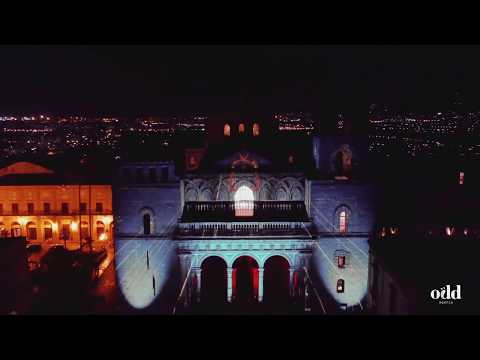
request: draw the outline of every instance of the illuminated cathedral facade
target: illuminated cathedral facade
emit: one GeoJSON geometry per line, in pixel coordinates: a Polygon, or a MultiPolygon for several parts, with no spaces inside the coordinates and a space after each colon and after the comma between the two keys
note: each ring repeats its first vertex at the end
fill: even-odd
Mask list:
{"type": "Polygon", "coordinates": [[[125,163],[119,170],[113,196],[115,220],[116,269],[119,288],[126,301],[135,309],[145,309],[160,303],[166,312],[195,311],[210,313],[222,307],[263,308],[275,307],[285,312],[300,311],[328,314],[344,311],[362,311],[366,302],[369,258],[368,238],[373,228],[374,211],[372,186],[362,175],[363,158],[362,144],[350,136],[307,136],[292,138],[277,133],[266,123],[239,118],[215,125],[203,147],[185,148],[182,166],[171,161],[125,163]]]}

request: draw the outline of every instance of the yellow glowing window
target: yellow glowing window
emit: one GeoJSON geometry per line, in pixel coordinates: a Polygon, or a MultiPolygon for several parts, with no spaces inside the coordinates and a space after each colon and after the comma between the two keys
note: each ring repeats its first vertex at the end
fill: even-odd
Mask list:
{"type": "Polygon", "coordinates": [[[229,124],[225,124],[224,127],[224,135],[225,137],[229,137],[230,135],[230,126],[229,124]]]}
{"type": "Polygon", "coordinates": [[[343,233],[347,232],[347,216],[346,211],[341,211],[339,217],[339,231],[343,233]]]}
{"type": "Polygon", "coordinates": [[[259,136],[260,134],[260,127],[258,123],[254,123],[253,128],[253,136],[259,136]]]}
{"type": "Polygon", "coordinates": [[[242,123],[240,123],[238,128],[239,134],[244,134],[245,130],[245,125],[242,123]]]}

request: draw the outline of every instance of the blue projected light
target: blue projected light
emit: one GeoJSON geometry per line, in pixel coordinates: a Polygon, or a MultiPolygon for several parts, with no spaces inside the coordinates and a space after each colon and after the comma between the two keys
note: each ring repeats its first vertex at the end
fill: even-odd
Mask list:
{"type": "Polygon", "coordinates": [[[117,258],[116,265],[116,272],[120,290],[130,305],[136,309],[144,309],[151,305],[158,296],[161,295],[167,281],[170,276],[175,263],[176,256],[174,248],[170,240],[146,240],[140,239],[138,240],[117,240],[116,245],[117,258]],[[147,249],[149,254],[147,263],[147,249]]]}
{"type": "Polygon", "coordinates": [[[368,288],[368,254],[369,248],[367,239],[354,239],[342,238],[340,239],[330,239],[320,240],[313,250],[313,260],[312,264],[323,286],[331,297],[339,304],[346,304],[350,306],[358,305],[364,299],[367,294],[368,288]],[[347,249],[351,253],[349,264],[343,267],[339,267],[335,259],[334,254],[337,249],[347,249]],[[341,289],[338,288],[339,280],[343,280],[342,284],[341,289]]]}

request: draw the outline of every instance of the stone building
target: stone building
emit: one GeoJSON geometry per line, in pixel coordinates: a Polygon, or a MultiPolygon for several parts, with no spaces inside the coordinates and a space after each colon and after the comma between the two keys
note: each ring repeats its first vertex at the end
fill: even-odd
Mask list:
{"type": "Polygon", "coordinates": [[[372,187],[361,171],[363,154],[354,138],[278,134],[266,120],[237,116],[225,121],[217,121],[210,126],[208,141],[202,148],[186,149],[183,164],[165,161],[126,163],[120,168],[114,190],[115,233],[117,254],[117,272],[121,291],[128,302],[136,309],[147,308],[171,291],[179,291],[173,296],[184,309],[207,304],[202,311],[209,312],[219,304],[282,305],[288,311],[294,304],[309,308],[314,307],[323,313],[334,313],[348,309],[362,310],[367,290],[368,268],[368,237],[372,229],[374,213],[372,187]]]}
{"type": "Polygon", "coordinates": [[[78,179],[69,178],[62,174],[32,163],[24,162],[17,162],[0,169],[0,237],[16,237],[23,236],[31,243],[41,243],[52,244],[57,243],[78,244],[90,237],[95,241],[108,242],[112,240],[113,230],[112,199],[111,184],[94,184],[78,179]]]}

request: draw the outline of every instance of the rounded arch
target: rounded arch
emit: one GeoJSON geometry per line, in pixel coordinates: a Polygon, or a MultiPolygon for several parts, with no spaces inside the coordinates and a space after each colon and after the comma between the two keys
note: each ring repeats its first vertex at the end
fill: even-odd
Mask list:
{"type": "Polygon", "coordinates": [[[21,226],[19,222],[16,221],[11,223],[11,232],[12,236],[17,237],[21,236],[22,234],[21,226]]]}
{"type": "Polygon", "coordinates": [[[268,260],[274,257],[280,257],[284,259],[287,263],[289,267],[293,267],[293,260],[287,254],[279,253],[271,253],[263,259],[263,261],[261,265],[264,267],[268,260]]]}
{"type": "Polygon", "coordinates": [[[198,192],[194,189],[189,189],[186,193],[185,197],[185,201],[189,202],[192,201],[197,201],[198,199],[198,192]]]}
{"type": "Polygon", "coordinates": [[[259,136],[260,134],[260,125],[258,123],[254,123],[252,127],[252,130],[253,136],[259,136]]]}
{"type": "Polygon", "coordinates": [[[53,221],[48,219],[45,219],[43,222],[43,232],[44,240],[48,241],[49,240],[53,240],[53,233],[54,229],[57,230],[57,229],[56,225],[55,227],[53,221]]]}
{"type": "Polygon", "coordinates": [[[198,267],[203,268],[204,265],[207,260],[211,258],[218,258],[224,262],[226,267],[227,265],[228,267],[228,262],[223,256],[216,254],[217,255],[207,254],[200,258],[200,259],[198,263],[198,267]]]}
{"type": "Polygon", "coordinates": [[[140,228],[139,233],[145,235],[150,235],[154,233],[155,229],[155,214],[153,210],[149,207],[143,207],[140,211],[140,216],[141,224],[140,228]]]}
{"type": "Polygon", "coordinates": [[[89,226],[88,222],[84,221],[81,221],[80,226],[80,233],[81,239],[87,239],[89,236],[89,226]]]}
{"type": "Polygon", "coordinates": [[[231,134],[231,128],[229,124],[227,123],[224,124],[223,132],[225,137],[229,137],[231,134]]]}
{"type": "Polygon", "coordinates": [[[272,200],[272,186],[268,183],[266,182],[262,187],[259,192],[258,198],[260,201],[271,200],[272,200]]]}
{"type": "Polygon", "coordinates": [[[35,222],[33,221],[28,221],[26,225],[27,239],[30,240],[37,240],[37,226],[35,222]]]}
{"type": "Polygon", "coordinates": [[[302,189],[301,189],[298,187],[293,187],[291,191],[291,200],[294,201],[298,201],[303,200],[303,194],[302,189]]]}
{"type": "Polygon", "coordinates": [[[210,189],[206,189],[201,192],[200,202],[201,201],[212,201],[213,199],[213,195],[211,190],[210,189]]]}
{"type": "Polygon", "coordinates": [[[97,222],[96,220],[96,238],[101,241],[106,240],[105,226],[104,222],[98,220],[97,222]]]}
{"type": "Polygon", "coordinates": [[[0,237],[6,237],[7,235],[7,231],[4,223],[2,222],[0,222],[0,237]]]}
{"type": "Polygon", "coordinates": [[[351,209],[348,205],[342,204],[336,207],[333,217],[334,231],[343,232],[348,232],[350,225],[352,217],[352,213],[351,209]]]}
{"type": "Polygon", "coordinates": [[[195,281],[201,281],[201,299],[202,303],[219,304],[225,303],[227,299],[227,263],[222,257],[214,255],[206,256],[201,263],[201,279],[196,278],[195,281]]]}
{"type": "Polygon", "coordinates": [[[240,258],[245,257],[249,257],[256,261],[257,266],[260,266],[262,263],[261,259],[255,254],[251,252],[242,252],[235,255],[235,256],[231,258],[229,262],[227,262],[228,266],[233,268],[234,265],[236,261],[240,258]]]}
{"type": "Polygon", "coordinates": [[[264,302],[273,306],[280,305],[282,306],[288,303],[290,295],[290,263],[284,256],[278,255],[272,255],[265,261],[264,268],[264,302]]]}
{"type": "Polygon", "coordinates": [[[253,190],[249,186],[245,185],[241,185],[236,191],[234,195],[235,209],[235,216],[253,216],[255,196],[253,190]]]}
{"type": "Polygon", "coordinates": [[[354,163],[357,159],[356,158],[356,152],[351,145],[347,144],[342,144],[339,148],[332,153],[330,159],[331,164],[330,169],[334,176],[345,176],[348,178],[351,174],[353,169],[354,163]]]}
{"type": "Polygon", "coordinates": [[[242,255],[236,257],[232,264],[232,296],[238,304],[246,305],[255,303],[258,299],[259,291],[259,261],[250,255],[240,256],[242,255]]]}
{"type": "Polygon", "coordinates": [[[245,127],[244,123],[240,123],[238,126],[238,132],[241,136],[242,135],[245,133],[245,127]]]}

